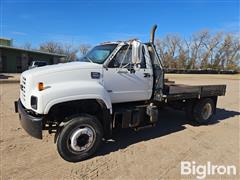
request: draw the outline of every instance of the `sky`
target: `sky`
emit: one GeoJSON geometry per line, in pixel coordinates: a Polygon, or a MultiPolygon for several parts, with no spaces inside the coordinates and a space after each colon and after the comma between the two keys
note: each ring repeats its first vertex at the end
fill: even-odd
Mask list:
{"type": "Polygon", "coordinates": [[[92,45],[107,41],[121,40],[125,40],[133,38],[138,38],[145,42],[149,40],[149,33],[153,24],[158,24],[157,37],[163,37],[168,34],[177,34],[184,37],[188,37],[193,33],[204,29],[208,29],[213,32],[221,31],[239,33],[240,25],[239,16],[240,18],[240,5],[238,0],[151,0],[77,0],[0,0],[0,37],[12,38],[14,46],[22,47],[26,42],[31,43],[33,47],[37,48],[42,43],[49,41],[55,41],[70,44],[77,46],[83,43],[92,45]]]}

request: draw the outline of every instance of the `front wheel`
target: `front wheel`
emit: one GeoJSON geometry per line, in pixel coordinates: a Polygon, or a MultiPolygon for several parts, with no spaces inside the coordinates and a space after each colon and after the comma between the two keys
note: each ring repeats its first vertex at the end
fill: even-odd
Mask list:
{"type": "Polygon", "coordinates": [[[103,132],[102,127],[99,121],[93,116],[87,116],[82,116],[71,119],[70,122],[65,125],[59,135],[57,141],[57,146],[58,152],[63,159],[70,162],[77,162],[86,159],[95,153],[95,152],[101,143],[103,135],[103,132]]]}

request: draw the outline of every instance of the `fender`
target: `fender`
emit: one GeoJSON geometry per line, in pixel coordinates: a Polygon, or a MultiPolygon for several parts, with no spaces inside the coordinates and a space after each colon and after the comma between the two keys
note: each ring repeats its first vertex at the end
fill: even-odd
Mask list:
{"type": "Polygon", "coordinates": [[[112,115],[112,105],[111,100],[109,95],[102,85],[99,82],[95,81],[74,81],[70,82],[65,82],[61,83],[51,84],[51,86],[40,92],[42,94],[39,96],[39,109],[43,111],[42,113],[47,115],[49,111],[52,106],[61,103],[76,100],[93,99],[102,100],[105,104],[107,108],[110,112],[112,115]]]}

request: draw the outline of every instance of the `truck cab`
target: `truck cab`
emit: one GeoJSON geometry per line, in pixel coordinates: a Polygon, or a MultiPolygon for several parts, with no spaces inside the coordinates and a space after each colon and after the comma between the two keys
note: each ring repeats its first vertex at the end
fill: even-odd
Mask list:
{"type": "Polygon", "coordinates": [[[126,41],[110,42],[103,43],[98,45],[91,50],[77,62],[73,62],[42,67],[26,71],[22,73],[20,83],[20,96],[19,100],[15,102],[15,109],[19,114],[21,124],[28,134],[38,139],[42,139],[42,131],[46,130],[50,133],[54,133],[58,151],[61,157],[66,160],[72,162],[80,161],[93,155],[98,148],[102,141],[110,138],[114,128],[132,128],[137,130],[143,127],[153,127],[161,118],[157,111],[160,106],[169,106],[186,111],[188,118],[197,121],[198,123],[205,124],[213,119],[217,102],[217,96],[225,94],[226,85],[202,86],[182,86],[172,83],[168,83],[164,81],[164,70],[162,62],[159,58],[154,45],[154,38],[156,26],[154,26],[151,33],[150,43],[143,43],[136,39],[126,41]]]}

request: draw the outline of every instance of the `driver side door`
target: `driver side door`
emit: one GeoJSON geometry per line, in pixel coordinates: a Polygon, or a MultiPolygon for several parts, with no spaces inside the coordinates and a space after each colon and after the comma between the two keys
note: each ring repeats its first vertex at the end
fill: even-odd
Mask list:
{"type": "Polygon", "coordinates": [[[125,44],[118,52],[108,65],[108,68],[104,68],[103,77],[103,81],[105,89],[107,90],[111,98],[112,103],[116,103],[127,102],[147,100],[151,98],[152,92],[152,84],[153,78],[152,73],[152,69],[146,65],[146,61],[144,53],[141,60],[141,69],[134,71],[131,64],[132,60],[132,53],[131,46],[125,44]]]}

